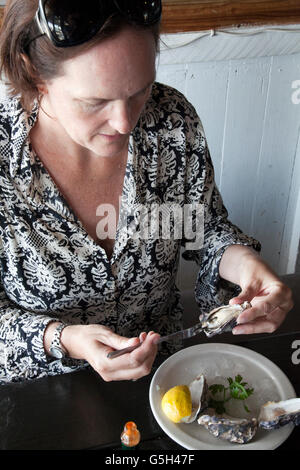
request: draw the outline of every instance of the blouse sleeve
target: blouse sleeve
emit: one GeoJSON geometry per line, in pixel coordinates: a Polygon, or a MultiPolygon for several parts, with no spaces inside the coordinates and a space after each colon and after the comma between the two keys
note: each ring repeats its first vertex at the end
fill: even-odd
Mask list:
{"type": "Polygon", "coordinates": [[[0,383],[20,381],[27,379],[31,379],[47,375],[49,364],[54,360],[46,355],[43,343],[44,331],[49,323],[58,319],[43,315],[34,314],[28,311],[23,310],[8,298],[1,283],[0,285],[0,383]]]}
{"type": "Polygon", "coordinates": [[[198,217],[194,217],[193,231],[197,233],[199,239],[197,243],[191,245],[190,241],[184,238],[182,244],[185,250],[182,255],[184,259],[195,261],[199,266],[195,290],[195,298],[201,310],[207,311],[212,308],[226,303],[240,292],[240,287],[219,277],[219,266],[223,253],[228,246],[236,244],[249,246],[259,252],[262,247],[258,241],[242,232],[239,228],[228,220],[228,213],[224,205],[214,179],[214,171],[202,124],[192,106],[192,118],[187,120],[186,159],[186,177],[185,204],[196,207],[196,213],[198,217]]]}

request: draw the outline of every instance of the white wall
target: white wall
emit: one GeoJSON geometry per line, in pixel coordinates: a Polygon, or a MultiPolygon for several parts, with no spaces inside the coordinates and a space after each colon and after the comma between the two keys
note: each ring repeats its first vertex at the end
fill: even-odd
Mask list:
{"type": "MultiPolygon", "coordinates": [[[[300,25],[294,25],[282,30],[230,30],[233,34],[216,34],[212,36],[201,33],[171,35],[162,37],[169,47],[163,45],[158,68],[157,79],[181,90],[197,109],[203,123],[215,168],[216,178],[231,220],[247,233],[259,239],[263,246],[262,255],[279,274],[294,272],[298,249],[300,230],[300,104],[293,103],[292,97],[295,92],[291,85],[300,78],[300,25]],[[176,48],[177,44],[189,43],[182,47],[176,48]]],[[[197,270],[191,263],[182,261],[180,284],[183,290],[192,288],[197,270]]]]}

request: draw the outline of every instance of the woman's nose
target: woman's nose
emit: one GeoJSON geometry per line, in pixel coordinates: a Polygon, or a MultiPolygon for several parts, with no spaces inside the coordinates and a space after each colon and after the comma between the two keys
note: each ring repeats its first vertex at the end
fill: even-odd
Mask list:
{"type": "Polygon", "coordinates": [[[131,113],[130,104],[127,102],[122,101],[118,101],[118,103],[115,103],[110,120],[110,124],[115,130],[121,134],[129,134],[132,130],[133,122],[131,113]]]}

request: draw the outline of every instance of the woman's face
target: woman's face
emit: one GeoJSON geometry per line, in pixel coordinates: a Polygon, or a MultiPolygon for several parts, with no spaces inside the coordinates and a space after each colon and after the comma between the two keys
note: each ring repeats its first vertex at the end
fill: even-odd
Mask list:
{"type": "Polygon", "coordinates": [[[63,66],[63,75],[46,82],[46,92],[42,104],[44,110],[55,119],[52,123],[58,132],[69,142],[75,143],[99,156],[106,157],[115,156],[123,151],[127,150],[129,136],[136,124],[143,108],[151,92],[151,87],[155,77],[155,68],[156,50],[155,41],[151,32],[137,31],[129,27],[124,29],[115,36],[104,41],[78,56],[65,62],[63,66]]]}

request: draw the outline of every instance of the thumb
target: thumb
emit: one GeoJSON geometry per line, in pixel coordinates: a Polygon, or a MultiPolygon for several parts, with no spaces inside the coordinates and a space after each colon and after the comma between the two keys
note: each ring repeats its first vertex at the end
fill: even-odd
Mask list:
{"type": "Polygon", "coordinates": [[[229,303],[230,305],[241,304],[246,301],[251,302],[251,301],[255,296],[255,291],[253,287],[250,286],[243,288],[239,295],[230,299],[229,303]]]}
{"type": "Polygon", "coordinates": [[[139,343],[140,342],[139,338],[136,337],[132,338],[121,336],[113,332],[112,332],[108,335],[106,343],[108,347],[109,346],[114,349],[121,349],[125,348],[129,346],[132,346],[139,343]]]}

